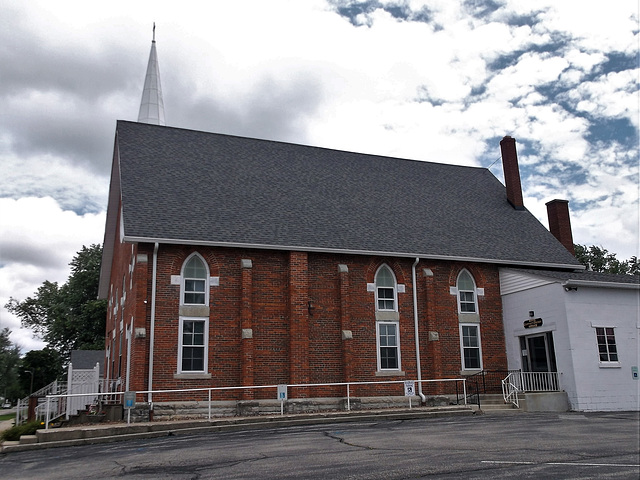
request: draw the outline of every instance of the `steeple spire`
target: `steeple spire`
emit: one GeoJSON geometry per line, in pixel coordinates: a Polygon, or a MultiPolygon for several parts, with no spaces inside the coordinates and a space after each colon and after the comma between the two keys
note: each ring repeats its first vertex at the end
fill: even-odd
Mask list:
{"type": "Polygon", "coordinates": [[[155,22],[153,25],[153,33],[151,49],[146,74],[139,113],[138,122],[160,125],[165,125],[164,107],[161,87],[159,70],[155,42],[155,22]]]}

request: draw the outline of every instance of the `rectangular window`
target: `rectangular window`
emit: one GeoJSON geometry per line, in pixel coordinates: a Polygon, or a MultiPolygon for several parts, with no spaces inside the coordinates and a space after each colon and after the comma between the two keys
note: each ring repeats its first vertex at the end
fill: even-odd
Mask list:
{"type": "Polygon", "coordinates": [[[179,373],[192,372],[206,372],[207,366],[208,320],[202,319],[193,319],[185,318],[181,319],[179,355],[178,363],[179,365],[179,373]]]}
{"type": "Polygon", "coordinates": [[[610,327],[596,327],[596,335],[600,362],[618,362],[618,354],[615,339],[614,328],[610,327]]]}
{"type": "Polygon", "coordinates": [[[475,307],[474,292],[472,291],[459,291],[460,301],[460,313],[475,313],[476,309],[475,307]]]}
{"type": "Polygon", "coordinates": [[[394,288],[382,287],[378,287],[378,310],[387,310],[394,311],[394,288]]]}
{"type": "Polygon", "coordinates": [[[460,324],[461,348],[463,370],[482,370],[481,352],[480,341],[479,325],[460,324]]]}
{"type": "Polygon", "coordinates": [[[378,322],[378,370],[399,370],[400,366],[399,337],[398,339],[398,322],[378,322]]]}
{"type": "Polygon", "coordinates": [[[184,304],[205,304],[205,280],[193,279],[185,279],[184,284],[184,304]]]}

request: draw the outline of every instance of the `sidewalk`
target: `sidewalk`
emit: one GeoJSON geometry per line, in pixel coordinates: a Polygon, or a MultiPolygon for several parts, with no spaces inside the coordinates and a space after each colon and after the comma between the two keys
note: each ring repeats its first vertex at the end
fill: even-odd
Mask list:
{"type": "Polygon", "coordinates": [[[231,417],[199,420],[149,422],[128,424],[124,423],[110,423],[38,430],[34,436],[22,436],[19,442],[3,442],[0,448],[2,453],[66,446],[82,445],[186,434],[193,434],[253,429],[272,428],[302,425],[312,425],[364,421],[381,421],[400,420],[446,416],[474,415],[477,410],[469,406],[452,406],[448,407],[418,407],[410,409],[395,409],[284,415],[277,415],[242,417],[231,417]]]}
{"type": "Polygon", "coordinates": [[[10,420],[0,421],[0,433],[12,427],[13,427],[14,423],[15,420],[13,419],[10,420]]]}

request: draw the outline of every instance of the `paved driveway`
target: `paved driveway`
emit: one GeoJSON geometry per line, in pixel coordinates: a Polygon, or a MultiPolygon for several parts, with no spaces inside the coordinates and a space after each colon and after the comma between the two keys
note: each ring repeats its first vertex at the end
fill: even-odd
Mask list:
{"type": "Polygon", "coordinates": [[[270,478],[291,479],[406,479],[429,478],[464,479],[516,478],[521,479],[564,479],[607,478],[636,479],[640,477],[638,413],[564,414],[517,413],[429,419],[306,426],[196,435],[178,435],[145,440],[4,454],[0,456],[0,471],[5,479],[103,479],[120,477],[146,479],[266,479],[270,478]]]}

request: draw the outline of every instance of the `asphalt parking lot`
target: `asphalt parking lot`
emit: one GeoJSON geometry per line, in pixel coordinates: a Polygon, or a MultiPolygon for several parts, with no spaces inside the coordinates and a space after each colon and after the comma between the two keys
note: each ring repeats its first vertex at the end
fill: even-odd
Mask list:
{"type": "Polygon", "coordinates": [[[106,444],[57,448],[0,454],[0,470],[4,479],[104,479],[124,477],[146,479],[201,479],[210,478],[239,479],[257,478],[356,479],[402,479],[435,478],[458,479],[520,478],[569,479],[601,478],[640,479],[639,412],[611,413],[520,413],[392,421],[367,421],[352,423],[300,426],[192,435],[172,434],[165,437],[106,444]]]}

